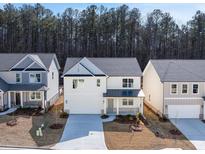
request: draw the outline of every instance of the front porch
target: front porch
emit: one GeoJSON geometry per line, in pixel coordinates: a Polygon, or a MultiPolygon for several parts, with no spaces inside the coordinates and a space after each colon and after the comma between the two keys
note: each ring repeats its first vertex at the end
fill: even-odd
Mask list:
{"type": "Polygon", "coordinates": [[[2,101],[4,104],[3,108],[5,109],[14,107],[19,108],[17,107],[26,108],[36,108],[40,107],[44,109],[46,108],[45,93],[45,91],[8,91],[3,94],[2,95],[2,101]]]}
{"type": "Polygon", "coordinates": [[[104,94],[104,98],[103,102],[104,106],[103,110],[103,114],[118,115],[123,115],[130,114],[135,115],[139,112],[143,114],[143,104],[144,96],[142,91],[140,90],[119,90],[111,89],[106,91],[108,92],[104,94]]]}
{"type": "Polygon", "coordinates": [[[143,114],[143,98],[137,98],[139,97],[134,98],[120,97],[118,98],[110,97],[108,98],[104,98],[104,108],[103,110],[104,114],[115,115],[125,115],[130,114],[135,115],[139,112],[143,114]]]}

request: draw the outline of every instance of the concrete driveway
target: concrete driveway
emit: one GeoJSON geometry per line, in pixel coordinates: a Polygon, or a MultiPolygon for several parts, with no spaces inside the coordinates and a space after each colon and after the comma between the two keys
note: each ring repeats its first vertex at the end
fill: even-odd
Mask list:
{"type": "Polygon", "coordinates": [[[54,149],[61,149],[80,150],[90,150],[88,149],[94,150],[99,149],[103,150],[104,149],[106,150],[107,148],[105,144],[104,137],[103,126],[102,121],[100,117],[100,115],[70,115],[66,124],[60,143],[56,144],[53,148],[54,149]]]}
{"type": "Polygon", "coordinates": [[[171,122],[185,135],[196,148],[198,150],[205,150],[205,123],[198,119],[171,119],[171,122]]]}

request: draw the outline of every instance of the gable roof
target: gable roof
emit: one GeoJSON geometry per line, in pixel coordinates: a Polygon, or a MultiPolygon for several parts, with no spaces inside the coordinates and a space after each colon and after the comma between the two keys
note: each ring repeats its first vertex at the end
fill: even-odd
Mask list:
{"type": "Polygon", "coordinates": [[[58,69],[60,69],[60,67],[57,59],[55,54],[51,53],[35,53],[37,54],[29,53],[1,53],[0,56],[0,71],[7,71],[9,70],[25,57],[25,56],[30,55],[37,61],[41,64],[43,64],[48,70],[50,66],[53,59],[55,59],[55,63],[56,63],[58,69]]]}
{"type": "Polygon", "coordinates": [[[150,60],[150,61],[153,65],[161,81],[164,82],[201,82],[205,81],[205,60],[175,60],[169,59],[171,60],[150,60]]]}
{"type": "MultiPolygon", "coordinates": [[[[98,58],[92,58],[88,57],[86,59],[88,60],[92,63],[104,73],[109,76],[141,76],[142,74],[141,69],[136,58],[98,58]]],[[[83,58],[79,58],[67,58],[66,63],[64,69],[63,76],[67,72],[75,65],[80,62],[83,58]]]]}

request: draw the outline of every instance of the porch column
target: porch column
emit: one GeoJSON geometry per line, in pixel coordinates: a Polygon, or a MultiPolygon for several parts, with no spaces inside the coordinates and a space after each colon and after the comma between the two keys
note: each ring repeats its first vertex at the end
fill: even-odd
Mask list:
{"type": "Polygon", "coordinates": [[[11,94],[10,96],[10,91],[8,91],[8,107],[11,108],[11,96],[10,98],[11,94]]]}
{"type": "Polygon", "coordinates": [[[116,101],[116,103],[117,115],[119,115],[119,98],[117,98],[116,101]]]}
{"type": "Polygon", "coordinates": [[[45,102],[44,98],[45,100],[44,95],[44,91],[41,92],[42,100],[42,106],[41,106],[44,110],[45,108],[45,102]]]}
{"type": "Polygon", "coordinates": [[[107,98],[104,98],[104,114],[107,114],[107,109],[106,111],[107,108],[107,104],[106,106],[107,102],[107,98]]]}
{"type": "Polygon", "coordinates": [[[20,106],[23,107],[23,92],[21,90],[20,95],[20,106]]]}
{"type": "Polygon", "coordinates": [[[143,114],[144,106],[144,102],[143,104],[144,98],[142,96],[140,99],[140,110],[141,114],[143,114]]]}
{"type": "Polygon", "coordinates": [[[202,110],[203,114],[202,112],[203,116],[203,120],[205,120],[205,99],[203,99],[203,112],[202,110]]]}

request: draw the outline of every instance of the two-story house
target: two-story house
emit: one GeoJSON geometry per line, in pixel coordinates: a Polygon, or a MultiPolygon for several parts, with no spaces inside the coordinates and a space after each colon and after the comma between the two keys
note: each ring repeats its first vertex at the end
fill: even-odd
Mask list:
{"type": "Polygon", "coordinates": [[[63,76],[64,80],[64,110],[72,114],[135,114],[139,112],[143,113],[143,101],[144,95],[141,89],[141,79],[142,73],[136,58],[85,58],[67,58],[66,64],[65,64],[63,76]]]}
{"type": "Polygon", "coordinates": [[[205,88],[205,60],[150,60],[144,70],[143,75],[143,91],[145,94],[145,102],[156,112],[160,115],[164,115],[170,118],[205,118],[205,108],[204,104],[205,88]]]}
{"type": "Polygon", "coordinates": [[[8,108],[15,107],[41,107],[45,109],[51,105],[58,97],[59,91],[59,71],[60,67],[57,59],[55,54],[35,54],[16,53],[12,54],[0,54],[0,110],[4,110],[8,108]]]}

